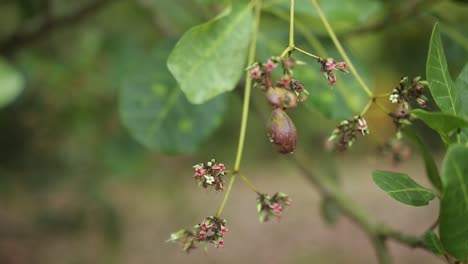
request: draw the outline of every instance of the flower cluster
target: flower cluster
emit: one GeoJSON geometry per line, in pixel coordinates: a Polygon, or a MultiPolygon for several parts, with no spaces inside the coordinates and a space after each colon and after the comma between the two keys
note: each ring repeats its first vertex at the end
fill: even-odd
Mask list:
{"type": "Polygon", "coordinates": [[[339,70],[346,73],[349,73],[348,69],[348,65],[344,62],[335,62],[333,58],[323,59],[321,58],[317,60],[321,65],[321,71],[325,76],[328,80],[330,86],[334,85],[336,81],[336,77],[334,73],[334,71],[339,70]]]}
{"type": "Polygon", "coordinates": [[[350,120],[345,120],[340,123],[333,131],[331,135],[328,140],[330,142],[335,142],[331,149],[341,152],[347,149],[352,146],[352,145],[356,139],[358,134],[364,135],[369,134],[368,126],[366,120],[360,116],[356,116],[350,120]]]}
{"type": "Polygon", "coordinates": [[[280,220],[284,211],[287,207],[291,205],[292,200],[286,194],[279,192],[270,197],[269,195],[265,194],[259,194],[259,197],[257,199],[257,210],[259,214],[259,221],[264,222],[268,221],[271,216],[276,216],[280,220]]]}
{"type": "Polygon", "coordinates": [[[181,244],[184,251],[188,252],[192,249],[196,248],[195,246],[195,242],[202,243],[206,246],[211,243],[217,248],[224,248],[224,242],[223,237],[228,234],[228,230],[226,227],[226,220],[214,216],[210,216],[206,218],[200,223],[194,226],[194,231],[191,231],[183,229],[171,234],[171,238],[167,241],[174,242],[178,242],[181,244]]]}
{"type": "Polygon", "coordinates": [[[309,93],[305,89],[302,83],[295,79],[293,79],[293,70],[298,63],[295,59],[291,57],[288,58],[272,57],[264,63],[257,62],[247,68],[254,83],[254,87],[258,87],[262,90],[268,93],[268,90],[273,89],[279,91],[284,99],[280,98],[275,101],[268,99],[270,103],[277,107],[286,108],[295,108],[298,102],[303,102],[306,100],[309,93]],[[275,83],[272,79],[272,72],[277,68],[279,63],[281,63],[283,71],[283,76],[277,81],[275,83]],[[295,103],[289,103],[288,100],[295,103]]]}
{"type": "Polygon", "coordinates": [[[417,102],[420,107],[426,107],[427,101],[428,100],[423,94],[424,90],[427,89],[428,85],[427,81],[421,80],[421,77],[416,77],[410,82],[408,77],[403,77],[400,81],[399,85],[393,90],[391,95],[389,96],[389,100],[394,104],[401,104],[407,109],[409,109],[409,103],[413,100],[417,102]]]}
{"type": "Polygon", "coordinates": [[[412,150],[409,146],[405,144],[400,140],[396,138],[394,138],[379,149],[382,154],[390,158],[390,159],[394,165],[397,165],[406,160],[411,156],[412,150]]]}
{"type": "Polygon", "coordinates": [[[193,178],[198,182],[199,186],[206,188],[210,186],[214,187],[218,191],[224,191],[224,181],[223,177],[226,173],[226,169],[224,163],[217,163],[215,159],[212,159],[206,163],[202,163],[194,165],[193,167],[195,171],[193,178]]]}

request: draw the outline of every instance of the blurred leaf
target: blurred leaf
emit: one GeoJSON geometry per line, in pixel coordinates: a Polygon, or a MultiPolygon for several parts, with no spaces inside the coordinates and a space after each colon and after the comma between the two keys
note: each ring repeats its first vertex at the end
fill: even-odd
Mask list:
{"type": "Polygon", "coordinates": [[[391,197],[400,202],[408,205],[417,206],[423,206],[428,204],[431,200],[435,198],[435,194],[430,190],[423,187],[418,184],[407,175],[400,173],[384,171],[374,171],[372,175],[374,182],[383,190],[388,193],[391,197]]]}
{"type": "Polygon", "coordinates": [[[167,62],[169,69],[177,81],[190,102],[196,104],[200,104],[220,94],[234,89],[239,80],[244,72],[245,60],[248,50],[248,45],[252,28],[253,20],[250,5],[243,5],[235,4],[230,8],[226,9],[223,13],[214,19],[204,24],[196,26],[185,33],[176,45],[171,53],[167,62]]]}
{"type": "Polygon", "coordinates": [[[465,103],[462,104],[462,113],[466,116],[468,116],[468,103],[465,102],[468,102],[468,63],[466,63],[459,75],[456,81],[456,84],[457,88],[461,93],[461,101],[465,103]]]}
{"type": "Polygon", "coordinates": [[[431,128],[438,132],[442,138],[446,143],[454,143],[450,136],[450,132],[458,129],[467,128],[468,126],[468,122],[462,118],[450,114],[446,114],[441,112],[429,112],[419,109],[411,110],[411,114],[422,120],[425,123],[431,128]]]}
{"type": "Polygon", "coordinates": [[[218,97],[202,105],[193,105],[187,100],[165,67],[166,55],[166,46],[162,45],[157,48],[155,52],[140,61],[141,65],[146,65],[138,73],[128,74],[122,85],[120,96],[120,111],[123,122],[130,132],[141,144],[154,150],[169,154],[192,153],[201,145],[221,123],[223,114],[226,108],[227,101],[225,96],[218,97]]]}
{"type": "Polygon", "coordinates": [[[415,143],[421,154],[423,158],[426,170],[426,174],[432,185],[440,191],[442,188],[442,184],[439,172],[436,164],[427,146],[420,136],[407,126],[404,131],[405,136],[415,143]]]}
{"type": "MultiPolygon", "coordinates": [[[[466,118],[468,118],[468,102],[468,90],[468,62],[463,68],[456,81],[456,85],[461,92],[462,110],[462,115],[466,118]]],[[[468,142],[468,129],[462,129],[461,134],[460,134],[462,142],[468,142]]]]}
{"type": "Polygon", "coordinates": [[[445,251],[441,242],[438,236],[432,230],[428,230],[430,231],[426,232],[423,238],[424,245],[431,250],[434,254],[441,255],[445,254],[445,251]]]}
{"type": "MultiPolygon", "coordinates": [[[[349,0],[345,1],[339,0],[329,0],[320,2],[321,8],[326,15],[332,27],[338,34],[344,32],[354,29],[370,18],[379,14],[383,6],[381,2],[373,0],[349,0]]],[[[322,34],[326,32],[319,17],[310,0],[296,0],[295,5],[296,19],[310,26],[311,30],[318,31],[322,34]]],[[[266,10],[271,10],[274,12],[280,12],[289,13],[290,1],[278,0],[267,0],[264,5],[266,10]]]]}
{"type": "Polygon", "coordinates": [[[442,165],[442,173],[443,193],[441,203],[440,216],[440,235],[442,243],[447,252],[462,261],[468,259],[468,169],[468,165],[467,161],[468,153],[468,147],[460,145],[453,145],[448,150],[442,165]]]}
{"type": "Polygon", "coordinates": [[[24,88],[24,79],[22,75],[9,65],[7,61],[0,57],[0,108],[4,107],[13,101],[17,98],[24,88]]]}
{"type": "Polygon", "coordinates": [[[333,200],[329,198],[326,198],[322,200],[321,205],[321,214],[324,219],[328,224],[333,225],[337,222],[341,214],[341,211],[339,207],[334,200],[333,200]]]}
{"type": "Polygon", "coordinates": [[[430,42],[426,70],[427,79],[429,83],[429,87],[432,95],[437,104],[442,111],[442,112],[457,115],[461,110],[461,95],[460,90],[456,87],[451,78],[449,73],[446,59],[443,46],[441,40],[438,24],[436,23],[433,30],[430,42]]]}

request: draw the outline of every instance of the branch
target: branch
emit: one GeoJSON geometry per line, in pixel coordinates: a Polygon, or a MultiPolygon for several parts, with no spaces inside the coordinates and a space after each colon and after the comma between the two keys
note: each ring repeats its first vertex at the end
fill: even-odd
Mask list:
{"type": "Polygon", "coordinates": [[[17,32],[9,37],[9,38],[0,44],[0,54],[12,54],[16,52],[25,46],[30,45],[46,37],[54,31],[67,26],[78,23],[84,20],[88,17],[94,14],[98,11],[108,3],[112,2],[112,0],[98,0],[81,9],[70,15],[65,16],[61,17],[49,18],[40,26],[34,31],[28,32],[17,32]]]}

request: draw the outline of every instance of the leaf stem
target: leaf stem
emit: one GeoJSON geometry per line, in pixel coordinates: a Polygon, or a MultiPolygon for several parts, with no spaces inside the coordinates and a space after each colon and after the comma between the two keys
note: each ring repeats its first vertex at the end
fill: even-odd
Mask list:
{"type": "Polygon", "coordinates": [[[390,115],[391,111],[389,111],[386,107],[376,100],[374,102],[377,107],[383,112],[388,115],[389,113],[390,115]]]}
{"type": "MultiPolygon", "coordinates": [[[[245,82],[245,88],[243,104],[242,113],[241,125],[238,145],[233,173],[223,199],[223,200],[217,213],[217,217],[221,216],[229,196],[237,174],[240,168],[245,140],[248,116],[249,112],[249,108],[251,89],[251,77],[247,74],[245,82]]],[[[247,65],[250,65],[254,63],[256,50],[257,35],[259,28],[261,14],[261,10],[262,0],[255,0],[255,16],[254,27],[251,38],[248,57],[248,61],[247,65]]]]}
{"type": "Polygon", "coordinates": [[[365,83],[362,78],[359,74],[349,58],[340,42],[337,37],[335,33],[329,23],[325,15],[321,9],[317,1],[318,0],[311,0],[312,3],[317,11],[319,16],[323,23],[326,29],[337,49],[350,68],[351,73],[352,73],[364,91],[370,98],[373,97],[373,93],[365,83]]]}
{"type": "Polygon", "coordinates": [[[260,194],[260,193],[250,181],[243,173],[239,172],[238,173],[238,174],[243,181],[248,185],[251,190],[258,194],[260,194]]]}
{"type": "Polygon", "coordinates": [[[290,0],[290,21],[289,38],[289,47],[293,49],[294,49],[295,45],[294,36],[294,20],[295,2],[294,0],[290,0]]]}
{"type": "Polygon", "coordinates": [[[321,59],[322,58],[318,56],[308,52],[297,47],[294,47],[294,51],[295,50],[308,56],[313,58],[317,60],[321,59]]]}
{"type": "Polygon", "coordinates": [[[234,183],[236,178],[236,174],[233,174],[230,180],[226,191],[219,209],[216,215],[216,217],[220,217],[223,211],[228,199],[234,183]]]}
{"type": "Polygon", "coordinates": [[[363,110],[361,111],[360,116],[363,117],[367,112],[375,101],[375,99],[373,98],[369,100],[363,110]]]}

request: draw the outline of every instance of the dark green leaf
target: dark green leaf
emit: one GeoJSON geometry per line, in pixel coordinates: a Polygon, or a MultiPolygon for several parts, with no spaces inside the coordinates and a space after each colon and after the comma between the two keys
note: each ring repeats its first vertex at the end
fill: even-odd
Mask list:
{"type": "Polygon", "coordinates": [[[211,134],[221,122],[226,104],[225,96],[215,98],[203,105],[194,105],[187,101],[181,90],[177,86],[176,82],[172,79],[169,72],[162,67],[166,59],[164,55],[166,49],[158,48],[155,53],[146,57],[150,62],[142,60],[141,64],[147,66],[138,74],[129,74],[123,83],[120,95],[120,111],[123,122],[130,132],[141,144],[154,150],[169,154],[188,153],[194,152],[211,134]]]}
{"type": "Polygon", "coordinates": [[[239,80],[244,72],[245,60],[248,50],[248,45],[253,22],[253,18],[250,6],[248,5],[235,4],[220,15],[214,19],[206,23],[192,28],[183,35],[171,53],[167,62],[169,69],[179,84],[182,90],[190,101],[195,104],[201,104],[220,94],[234,89],[239,80]]]}
{"type": "Polygon", "coordinates": [[[341,214],[341,211],[339,207],[334,200],[333,200],[329,198],[325,198],[321,203],[321,214],[325,221],[330,224],[333,225],[337,222],[341,214]]]}
{"type": "Polygon", "coordinates": [[[430,43],[426,68],[427,79],[429,83],[429,87],[433,97],[442,112],[457,115],[461,110],[462,105],[461,101],[460,92],[456,87],[450,76],[444,51],[439,31],[438,23],[436,23],[433,30],[430,43]]]}
{"type": "Polygon", "coordinates": [[[445,251],[441,242],[438,236],[431,230],[427,232],[426,232],[423,238],[424,244],[427,248],[428,248],[434,253],[438,255],[442,255],[445,254],[445,251]]]}
{"type": "Polygon", "coordinates": [[[442,189],[442,185],[440,175],[436,164],[425,142],[423,142],[422,138],[412,130],[407,127],[404,132],[405,136],[414,142],[419,150],[423,158],[426,170],[426,174],[428,178],[435,188],[436,188],[440,191],[442,189]]]}
{"type": "Polygon", "coordinates": [[[461,101],[463,102],[462,107],[462,112],[465,117],[468,117],[468,103],[465,102],[468,102],[468,64],[467,62],[458,77],[456,81],[456,85],[461,94],[461,101]]]}
{"type": "Polygon", "coordinates": [[[447,114],[440,112],[428,112],[420,109],[416,109],[411,111],[412,114],[423,121],[425,123],[431,128],[438,132],[444,141],[445,143],[450,143],[454,141],[450,139],[451,133],[449,132],[456,131],[453,134],[459,133],[455,130],[457,130],[468,127],[468,121],[460,117],[451,114],[447,114]]]}
{"type": "Polygon", "coordinates": [[[0,108],[4,107],[13,101],[22,91],[24,87],[24,81],[23,76],[8,64],[5,60],[0,57],[0,108]]]}
{"type": "Polygon", "coordinates": [[[384,171],[374,171],[372,176],[374,181],[379,187],[390,195],[394,199],[405,204],[416,206],[423,206],[428,204],[431,200],[435,198],[435,194],[430,190],[423,187],[419,185],[406,174],[384,171]]]}
{"type": "Polygon", "coordinates": [[[468,164],[467,160],[468,154],[468,147],[461,145],[453,145],[448,150],[442,165],[442,175],[443,193],[441,203],[440,218],[440,234],[442,243],[447,252],[460,260],[466,261],[468,258],[468,173],[468,164]]]}

